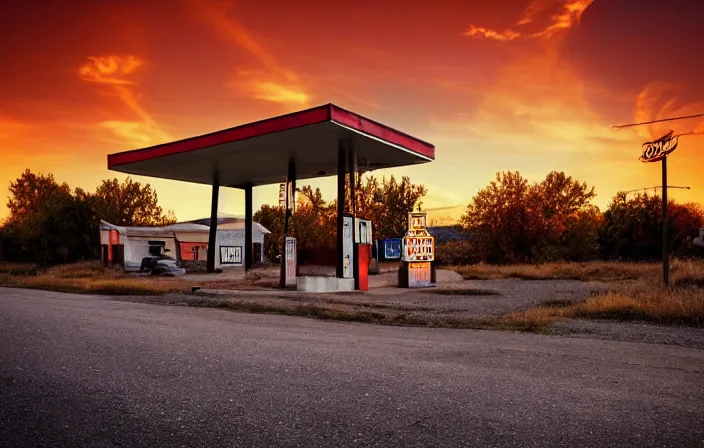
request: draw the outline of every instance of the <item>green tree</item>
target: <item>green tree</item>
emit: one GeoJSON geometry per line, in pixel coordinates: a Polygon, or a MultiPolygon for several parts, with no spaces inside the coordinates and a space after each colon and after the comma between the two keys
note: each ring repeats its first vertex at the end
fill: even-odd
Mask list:
{"type": "Polygon", "coordinates": [[[292,235],[296,237],[298,247],[302,249],[334,249],[336,245],[336,210],[334,202],[330,204],[326,203],[319,188],[313,189],[307,185],[298,191],[296,210],[290,222],[292,235]]]}
{"type": "Polygon", "coordinates": [[[537,261],[555,261],[559,260],[576,261],[584,261],[598,257],[598,231],[601,224],[601,215],[598,208],[590,203],[596,195],[594,188],[588,187],[586,183],[579,182],[562,172],[553,171],[547,175],[543,181],[534,185],[531,191],[531,201],[536,205],[539,233],[536,245],[532,251],[532,260],[537,261]]]}
{"type": "Polygon", "coordinates": [[[264,240],[264,247],[263,249],[265,258],[272,261],[276,260],[281,253],[282,244],[283,240],[285,212],[283,207],[264,204],[259,210],[254,213],[253,220],[259,223],[271,232],[264,240]]]}
{"type": "Polygon", "coordinates": [[[58,184],[52,174],[45,175],[41,173],[36,174],[27,169],[15,181],[11,182],[9,187],[10,193],[6,204],[10,214],[7,220],[9,222],[20,220],[40,211],[48,205],[66,200],[71,195],[70,188],[66,183],[58,184]]]}
{"type": "MultiPolygon", "coordinates": [[[[389,179],[384,178],[380,181],[371,175],[362,182],[361,178],[357,178],[357,217],[372,220],[373,238],[400,237],[406,232],[408,212],[420,206],[422,198],[427,192],[425,186],[412,184],[409,177],[404,176],[399,183],[392,175],[389,179]]],[[[302,250],[334,250],[336,245],[337,201],[326,202],[318,188],[314,190],[308,184],[298,189],[296,209],[289,223],[289,234],[297,238],[297,249],[302,250]]],[[[255,214],[253,218],[272,232],[265,241],[265,256],[272,261],[281,254],[285,217],[283,207],[264,205],[255,214]]],[[[350,191],[346,189],[346,210],[349,214],[349,199],[350,191]]]]}
{"type": "Polygon", "coordinates": [[[599,210],[590,203],[595,196],[594,190],[561,172],[550,172],[542,182],[531,184],[517,172],[500,172],[488,186],[477,193],[459,221],[464,229],[472,235],[475,249],[482,260],[495,263],[508,263],[559,260],[585,260],[597,256],[597,230],[600,224],[599,210]]]}
{"type": "Polygon", "coordinates": [[[372,220],[373,239],[377,239],[403,236],[407,229],[408,213],[422,207],[422,201],[427,192],[427,188],[421,184],[413,184],[408,176],[403,176],[399,183],[394,176],[382,177],[381,181],[371,174],[364,181],[358,180],[356,195],[357,201],[357,217],[372,220]]]}
{"type": "Polygon", "coordinates": [[[157,226],[171,224],[176,221],[172,210],[165,213],[159,205],[157,192],[148,183],[143,185],[127,177],[121,184],[117,178],[102,181],[95,191],[95,195],[98,199],[96,205],[98,214],[101,219],[116,225],[125,226],[157,226]]]}
{"type": "MultiPolygon", "coordinates": [[[[640,194],[630,198],[622,192],[615,195],[604,214],[604,224],[599,234],[602,257],[608,259],[618,259],[636,261],[656,261],[662,257],[662,197],[640,194]]],[[[697,235],[699,228],[704,225],[704,213],[699,205],[693,204],[678,204],[673,201],[668,201],[668,241],[670,252],[673,256],[687,257],[699,253],[692,247],[691,238],[697,235]]]]}
{"type": "Polygon", "coordinates": [[[10,195],[7,203],[10,213],[1,230],[4,257],[13,261],[31,261],[43,264],[54,264],[94,258],[98,258],[100,253],[99,222],[101,218],[114,219],[113,223],[125,225],[140,225],[161,224],[174,221],[173,214],[164,215],[156,202],[157,196],[148,184],[144,186],[127,181],[121,186],[116,180],[103,182],[94,195],[79,188],[72,192],[67,184],[58,184],[52,175],[36,174],[26,169],[10,186],[10,195]],[[117,211],[119,205],[124,205],[123,209],[117,211]]]}
{"type": "Polygon", "coordinates": [[[58,184],[52,175],[34,174],[27,169],[20,177],[10,184],[10,196],[7,204],[11,214],[3,227],[4,240],[6,247],[4,251],[7,258],[19,261],[31,261],[50,264],[93,258],[99,255],[99,237],[97,223],[91,201],[78,193],[73,196],[67,184],[58,184]]]}
{"type": "Polygon", "coordinates": [[[459,220],[464,229],[472,235],[480,257],[485,261],[499,263],[527,261],[537,236],[536,215],[531,199],[531,188],[527,180],[517,172],[502,172],[496,174],[496,179],[474,196],[472,201],[467,207],[464,215],[459,220]]]}

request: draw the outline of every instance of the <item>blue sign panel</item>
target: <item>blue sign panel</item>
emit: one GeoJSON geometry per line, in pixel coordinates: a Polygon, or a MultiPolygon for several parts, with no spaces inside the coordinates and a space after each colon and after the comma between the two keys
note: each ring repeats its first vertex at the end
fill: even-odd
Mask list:
{"type": "Polygon", "coordinates": [[[401,258],[402,244],[402,240],[399,238],[394,238],[392,239],[385,239],[380,241],[381,248],[380,252],[383,260],[398,260],[401,258]]]}

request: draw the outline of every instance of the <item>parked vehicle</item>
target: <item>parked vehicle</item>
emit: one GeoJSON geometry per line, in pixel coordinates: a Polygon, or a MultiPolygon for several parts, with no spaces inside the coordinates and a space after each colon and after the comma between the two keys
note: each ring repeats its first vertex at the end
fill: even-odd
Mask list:
{"type": "Polygon", "coordinates": [[[165,254],[170,250],[165,248],[162,254],[156,255],[151,255],[143,258],[140,267],[140,272],[148,272],[152,275],[163,275],[176,276],[185,274],[186,270],[183,268],[178,266],[176,260],[165,254]]]}

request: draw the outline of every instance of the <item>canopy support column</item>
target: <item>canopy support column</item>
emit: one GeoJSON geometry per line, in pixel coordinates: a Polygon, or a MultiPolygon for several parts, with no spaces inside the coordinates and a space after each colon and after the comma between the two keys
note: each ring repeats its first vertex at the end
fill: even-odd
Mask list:
{"type": "Polygon", "coordinates": [[[215,270],[216,242],[218,216],[219,180],[218,174],[216,173],[213,179],[211,203],[211,212],[208,243],[207,256],[207,272],[212,274],[215,270]]]}
{"type": "Polygon", "coordinates": [[[346,162],[346,141],[340,140],[338,144],[338,159],[337,182],[337,264],[336,275],[339,279],[344,277],[344,256],[343,252],[344,240],[344,226],[345,198],[345,184],[346,162]]]}
{"type": "Polygon", "coordinates": [[[251,269],[253,265],[253,239],[252,235],[253,229],[253,188],[251,183],[244,186],[245,200],[245,223],[244,228],[245,232],[244,239],[244,261],[245,273],[251,269]]]}
{"type": "Polygon", "coordinates": [[[295,207],[296,177],[296,168],[295,161],[291,158],[288,164],[288,169],[286,181],[286,190],[284,228],[281,253],[280,288],[286,288],[286,237],[289,236],[289,222],[292,215],[292,212],[295,207]]]}

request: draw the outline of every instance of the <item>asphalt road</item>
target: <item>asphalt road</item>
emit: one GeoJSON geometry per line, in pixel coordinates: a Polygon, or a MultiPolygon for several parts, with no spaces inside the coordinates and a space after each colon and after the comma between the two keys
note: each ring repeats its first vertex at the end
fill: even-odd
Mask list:
{"type": "Polygon", "coordinates": [[[695,348],[498,332],[381,327],[298,318],[242,314],[224,311],[120,302],[105,298],[31,291],[0,289],[0,447],[226,446],[233,447],[260,446],[523,446],[704,446],[704,351],[695,348]]]}

